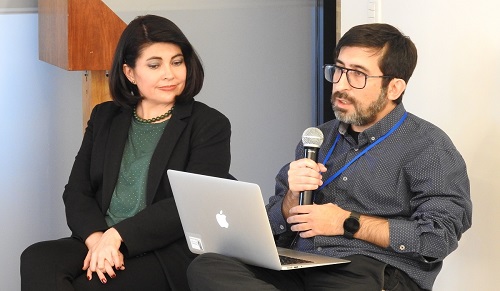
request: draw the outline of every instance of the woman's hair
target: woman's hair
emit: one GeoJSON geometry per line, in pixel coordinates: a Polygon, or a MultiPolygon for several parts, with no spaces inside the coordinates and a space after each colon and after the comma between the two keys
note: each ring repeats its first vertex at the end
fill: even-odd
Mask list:
{"type": "Polygon", "coordinates": [[[203,85],[204,77],[204,70],[201,61],[196,52],[188,40],[182,32],[174,23],[167,19],[159,16],[150,15],[136,17],[124,30],[120,38],[116,48],[111,69],[109,76],[109,85],[111,96],[115,103],[125,107],[133,107],[143,98],[139,93],[137,86],[129,81],[123,71],[123,65],[126,64],[131,68],[135,68],[137,60],[144,48],[156,43],[170,43],[179,46],[183,54],[187,70],[186,85],[182,93],[176,97],[176,102],[184,102],[192,100],[200,91],[203,85]]]}
{"type": "MultiPolygon", "coordinates": [[[[376,23],[354,26],[342,36],[337,45],[335,51],[335,59],[336,61],[343,47],[363,47],[377,50],[382,53],[380,58],[379,67],[383,74],[397,78],[403,79],[407,84],[417,64],[417,50],[415,45],[408,37],[404,35],[396,28],[388,24],[376,23]]],[[[387,87],[391,79],[385,77],[381,86],[387,87]]],[[[399,104],[402,100],[403,92],[399,98],[395,101],[399,104]]]]}

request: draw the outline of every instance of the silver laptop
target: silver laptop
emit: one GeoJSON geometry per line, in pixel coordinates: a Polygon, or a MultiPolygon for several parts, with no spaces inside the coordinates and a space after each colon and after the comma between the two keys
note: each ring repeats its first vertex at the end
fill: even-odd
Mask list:
{"type": "Polygon", "coordinates": [[[268,219],[262,194],[259,186],[255,184],[171,170],[167,170],[168,175],[182,224],[189,249],[194,253],[199,254],[207,252],[222,254],[236,258],[248,264],[276,270],[285,270],[310,267],[346,263],[350,261],[341,259],[295,251],[290,249],[276,247],[268,219]],[[280,256],[284,256],[287,262],[280,262],[280,256]]]}

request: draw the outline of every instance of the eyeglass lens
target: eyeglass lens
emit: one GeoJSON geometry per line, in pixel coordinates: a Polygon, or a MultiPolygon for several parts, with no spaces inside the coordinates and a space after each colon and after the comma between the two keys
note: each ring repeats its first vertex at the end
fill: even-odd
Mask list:
{"type": "Polygon", "coordinates": [[[335,84],[339,82],[345,70],[348,83],[353,87],[360,89],[364,88],[366,81],[366,75],[361,72],[356,70],[352,70],[339,67],[332,65],[326,65],[324,71],[325,79],[330,82],[335,84]]]}

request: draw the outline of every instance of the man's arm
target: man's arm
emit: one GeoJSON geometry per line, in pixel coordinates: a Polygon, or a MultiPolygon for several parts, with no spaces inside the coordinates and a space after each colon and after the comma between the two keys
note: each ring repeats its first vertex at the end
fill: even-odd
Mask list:
{"type": "Polygon", "coordinates": [[[289,190],[283,199],[282,206],[282,213],[284,218],[287,219],[290,217],[290,209],[295,206],[299,205],[299,198],[294,196],[293,195],[291,191],[289,190]]]}
{"type": "MultiPolygon", "coordinates": [[[[350,211],[342,209],[336,204],[329,203],[320,205],[301,205],[290,208],[287,222],[293,225],[290,230],[300,232],[300,236],[304,238],[313,237],[319,235],[327,236],[344,235],[344,230],[343,225],[345,220],[349,217],[350,211]]],[[[372,216],[360,215],[360,229],[355,233],[354,238],[366,241],[386,249],[389,245],[389,223],[387,219],[372,216]]]]}
{"type": "Polygon", "coordinates": [[[389,228],[389,224],[388,220],[383,218],[364,215],[360,215],[360,228],[358,232],[354,236],[354,238],[366,241],[381,247],[386,249],[390,243],[389,228]]]}

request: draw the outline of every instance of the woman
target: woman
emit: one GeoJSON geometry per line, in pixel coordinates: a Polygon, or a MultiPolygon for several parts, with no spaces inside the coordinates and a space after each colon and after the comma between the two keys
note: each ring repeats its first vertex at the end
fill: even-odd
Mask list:
{"type": "Polygon", "coordinates": [[[202,88],[204,73],[200,60],[190,43],[174,23],[160,16],[146,15],[134,19],[124,31],[118,43],[110,73],[110,90],[113,101],[97,105],[92,113],[63,195],[68,225],[72,232],[71,238],[37,243],[26,249],[21,256],[21,272],[22,290],[188,290],[185,272],[194,255],[188,250],[167,176],[166,169],[173,169],[227,178],[230,162],[230,122],[222,113],[192,99],[202,88]]]}

